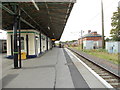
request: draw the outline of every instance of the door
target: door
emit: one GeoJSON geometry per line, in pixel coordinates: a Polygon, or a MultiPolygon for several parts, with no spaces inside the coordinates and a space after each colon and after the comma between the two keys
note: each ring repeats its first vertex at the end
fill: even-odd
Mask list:
{"type": "Polygon", "coordinates": [[[38,55],[38,43],[39,45],[38,41],[38,37],[36,35],[35,40],[35,54],[38,55]]]}

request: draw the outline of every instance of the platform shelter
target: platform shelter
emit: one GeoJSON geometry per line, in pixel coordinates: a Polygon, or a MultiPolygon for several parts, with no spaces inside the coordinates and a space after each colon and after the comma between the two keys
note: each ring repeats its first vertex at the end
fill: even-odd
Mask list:
{"type": "Polygon", "coordinates": [[[27,58],[36,57],[45,52],[49,50],[53,47],[55,41],[60,40],[62,34],[68,19],[71,11],[76,0],[35,0],[26,0],[28,1],[20,0],[10,2],[12,1],[10,0],[4,0],[0,6],[2,9],[2,29],[6,30],[7,32],[7,54],[8,58],[14,58],[14,67],[17,68],[18,68],[18,57],[20,60],[20,68],[21,66],[21,53],[23,52],[25,53],[27,58]]]}

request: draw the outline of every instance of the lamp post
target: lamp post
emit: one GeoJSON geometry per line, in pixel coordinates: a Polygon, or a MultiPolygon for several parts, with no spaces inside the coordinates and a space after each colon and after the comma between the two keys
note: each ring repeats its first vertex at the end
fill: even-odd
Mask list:
{"type": "Polygon", "coordinates": [[[70,33],[75,34],[76,33],[80,39],[80,43],[79,44],[81,45],[81,49],[83,49],[83,43],[82,36],[84,32],[82,29],[80,32],[72,32],[70,33]]]}
{"type": "Polygon", "coordinates": [[[81,49],[83,49],[83,35],[84,31],[82,29],[81,31],[81,49]]]}
{"type": "Polygon", "coordinates": [[[78,32],[82,34],[80,36],[81,40],[80,38],[81,49],[83,49],[83,35],[84,31],[82,29],[81,32],[78,32]]]}

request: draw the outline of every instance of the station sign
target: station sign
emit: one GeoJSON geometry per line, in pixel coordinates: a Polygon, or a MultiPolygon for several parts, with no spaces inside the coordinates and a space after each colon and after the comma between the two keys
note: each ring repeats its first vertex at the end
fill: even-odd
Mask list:
{"type": "Polygon", "coordinates": [[[56,41],[56,39],[51,39],[52,41],[56,41]]]}

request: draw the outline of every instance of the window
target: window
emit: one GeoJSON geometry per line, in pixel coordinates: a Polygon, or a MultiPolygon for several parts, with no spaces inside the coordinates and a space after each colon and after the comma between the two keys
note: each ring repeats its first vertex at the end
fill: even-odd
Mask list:
{"type": "Polygon", "coordinates": [[[24,37],[21,37],[21,50],[24,50],[24,37]]]}
{"type": "MultiPolygon", "coordinates": [[[[21,50],[24,50],[24,37],[21,37],[21,50]]],[[[18,48],[19,46],[19,37],[17,38],[18,42],[17,41],[18,44],[18,48]]]]}

